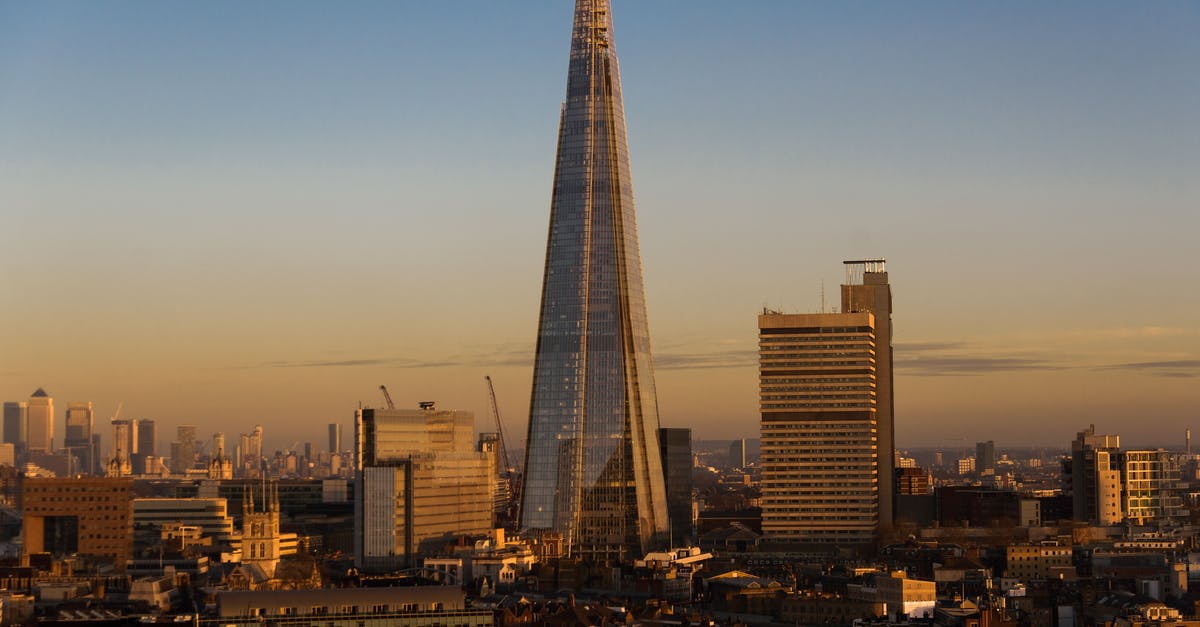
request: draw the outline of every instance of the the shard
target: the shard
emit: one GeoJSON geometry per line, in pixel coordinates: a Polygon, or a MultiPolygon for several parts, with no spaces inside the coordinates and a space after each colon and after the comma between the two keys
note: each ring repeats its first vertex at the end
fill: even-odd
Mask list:
{"type": "Polygon", "coordinates": [[[522,530],[544,530],[561,533],[565,551],[574,557],[610,560],[630,559],[663,538],[668,528],[665,489],[657,438],[658,416],[618,64],[613,45],[611,12],[608,0],[576,0],[566,96],[561,113],[531,403],[520,522],[522,530]]]}

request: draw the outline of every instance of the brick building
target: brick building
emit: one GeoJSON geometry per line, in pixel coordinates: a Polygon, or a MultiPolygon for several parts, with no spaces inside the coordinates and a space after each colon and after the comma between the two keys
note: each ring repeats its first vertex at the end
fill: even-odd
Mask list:
{"type": "Polygon", "coordinates": [[[35,553],[49,553],[55,556],[77,554],[109,559],[121,570],[132,554],[132,524],[133,480],[128,478],[63,478],[33,479],[24,480],[22,492],[23,514],[24,559],[35,553]]]}

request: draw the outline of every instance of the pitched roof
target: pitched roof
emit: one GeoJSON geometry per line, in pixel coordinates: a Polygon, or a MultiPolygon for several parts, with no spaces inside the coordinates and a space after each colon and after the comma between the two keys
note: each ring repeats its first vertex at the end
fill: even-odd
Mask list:
{"type": "Polygon", "coordinates": [[[48,397],[49,395],[45,392],[43,388],[39,387],[31,396],[31,398],[48,397]]]}

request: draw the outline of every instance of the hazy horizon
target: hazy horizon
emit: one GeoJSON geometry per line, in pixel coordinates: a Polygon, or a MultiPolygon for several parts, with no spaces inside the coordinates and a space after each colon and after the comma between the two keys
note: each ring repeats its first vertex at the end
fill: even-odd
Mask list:
{"type": "MultiPolygon", "coordinates": [[[[122,417],[158,420],[161,446],[181,423],[236,435],[262,423],[270,450],[298,441],[324,445],[326,423],[342,422],[349,441],[357,404],[381,405],[380,384],[405,408],[426,400],[475,413],[478,429],[491,429],[484,375],[493,377],[512,447],[525,437],[559,110],[566,81],[571,2],[189,3],[0,3],[0,400],[20,401],[42,386],[55,398],[58,443],[67,401],[93,400],[98,431],[109,441],[108,417],[122,401],[122,417]]],[[[1133,446],[1182,441],[1184,428],[1200,427],[1200,293],[1196,266],[1184,258],[1200,228],[1200,6],[1194,4],[1044,3],[817,5],[770,0],[736,6],[710,0],[679,4],[614,1],[615,45],[620,58],[660,412],[664,427],[692,427],[698,440],[757,436],[756,314],[762,307],[808,312],[836,302],[844,258],[886,257],[894,296],[897,444],[900,448],[979,440],[1065,447],[1089,423],[1133,446]]]]}

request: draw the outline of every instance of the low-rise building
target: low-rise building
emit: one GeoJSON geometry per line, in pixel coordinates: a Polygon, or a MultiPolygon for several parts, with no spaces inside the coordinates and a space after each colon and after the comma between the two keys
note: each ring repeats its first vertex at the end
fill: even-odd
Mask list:
{"type": "Polygon", "coordinates": [[[1006,567],[1005,576],[1022,581],[1041,580],[1069,575],[1073,577],[1075,573],[1072,561],[1072,548],[1054,543],[1043,543],[1041,544],[1014,544],[1006,546],[1006,567]]]}
{"type": "Polygon", "coordinates": [[[199,624],[225,627],[229,625],[257,625],[285,621],[300,624],[305,621],[340,624],[352,624],[367,627],[450,624],[472,627],[493,626],[494,614],[489,610],[466,609],[464,592],[458,586],[414,586],[390,588],[345,588],[316,590],[230,591],[217,593],[217,616],[199,619],[199,624]]]}

